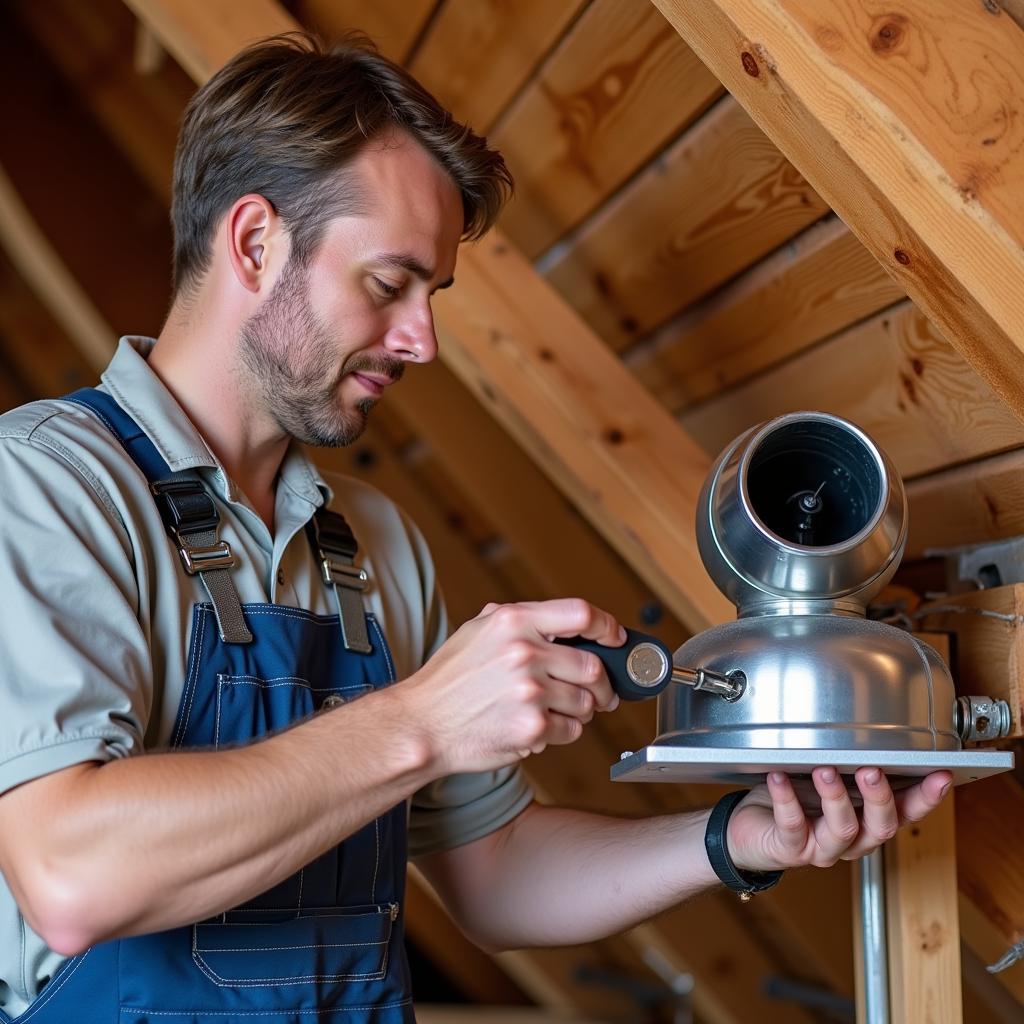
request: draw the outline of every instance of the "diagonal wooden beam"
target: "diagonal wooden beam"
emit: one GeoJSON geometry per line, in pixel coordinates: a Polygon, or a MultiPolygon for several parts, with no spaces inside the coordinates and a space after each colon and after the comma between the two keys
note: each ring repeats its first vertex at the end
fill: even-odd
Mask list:
{"type": "Polygon", "coordinates": [[[0,165],[0,245],[5,249],[21,275],[38,294],[60,325],[75,342],[91,366],[98,371],[105,367],[113,351],[115,337],[90,299],[67,269],[26,208],[6,173],[0,165]]]}
{"type": "Polygon", "coordinates": [[[1024,419],[1024,258],[1024,127],[1016,113],[1024,100],[1024,31],[994,3],[963,3],[958,0],[896,0],[883,6],[854,0],[652,0],[776,144],[1015,413],[1024,419]]]}
{"type": "Polygon", "coordinates": [[[444,360],[669,607],[693,631],[734,616],[732,607],[710,581],[699,559],[694,532],[697,497],[711,461],[582,320],[497,231],[475,245],[462,247],[458,272],[460,287],[438,295],[434,308],[444,360]]]}
{"type": "Polygon", "coordinates": [[[231,57],[246,45],[266,37],[297,30],[301,27],[276,0],[248,0],[244,3],[216,2],[202,4],[186,0],[124,0],[127,4],[196,82],[203,83],[231,57]]]}

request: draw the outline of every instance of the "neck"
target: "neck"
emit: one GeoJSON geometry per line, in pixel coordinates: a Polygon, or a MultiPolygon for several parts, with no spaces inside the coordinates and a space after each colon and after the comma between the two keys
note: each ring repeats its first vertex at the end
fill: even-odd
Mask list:
{"type": "Polygon", "coordinates": [[[241,386],[235,361],[235,345],[239,325],[229,318],[187,314],[176,302],[150,356],[149,365],[179,403],[233,481],[272,531],[277,477],[290,440],[263,409],[262,399],[241,386]]]}

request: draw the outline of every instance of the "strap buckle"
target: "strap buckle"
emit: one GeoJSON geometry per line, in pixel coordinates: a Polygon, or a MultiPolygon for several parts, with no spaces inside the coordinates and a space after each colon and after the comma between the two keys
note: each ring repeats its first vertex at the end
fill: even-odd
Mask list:
{"type": "Polygon", "coordinates": [[[320,548],[322,577],[326,585],[340,586],[353,590],[361,592],[367,590],[368,580],[368,575],[365,570],[352,565],[340,562],[332,558],[330,553],[320,548]]]}
{"type": "Polygon", "coordinates": [[[237,563],[228,543],[215,538],[220,519],[215,503],[198,481],[169,479],[155,482],[150,486],[166,529],[174,542],[186,573],[195,575],[214,570],[233,568],[237,563]],[[202,545],[190,542],[190,534],[214,533],[215,543],[202,545]]]}
{"type": "Polygon", "coordinates": [[[233,567],[237,562],[227,542],[221,541],[214,545],[186,547],[178,540],[178,551],[186,572],[190,575],[194,575],[218,569],[225,569],[233,567]]]}

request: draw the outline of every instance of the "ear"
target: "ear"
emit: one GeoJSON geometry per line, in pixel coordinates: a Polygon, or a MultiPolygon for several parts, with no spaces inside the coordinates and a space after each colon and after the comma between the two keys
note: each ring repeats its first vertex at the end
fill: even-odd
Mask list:
{"type": "Polygon", "coordinates": [[[281,219],[267,199],[257,193],[240,197],[232,206],[225,220],[226,241],[230,263],[235,276],[244,289],[254,293],[262,290],[274,279],[279,268],[274,262],[282,264],[287,254],[281,219]]]}

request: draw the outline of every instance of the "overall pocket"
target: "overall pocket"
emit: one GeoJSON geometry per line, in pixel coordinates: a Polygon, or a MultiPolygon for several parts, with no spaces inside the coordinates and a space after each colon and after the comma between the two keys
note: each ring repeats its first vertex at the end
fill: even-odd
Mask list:
{"type": "Polygon", "coordinates": [[[224,920],[193,925],[193,960],[206,977],[219,986],[238,988],[383,980],[387,971],[393,924],[399,913],[397,904],[345,908],[311,908],[285,918],[280,911],[238,910],[228,912],[224,920]]]}
{"type": "Polygon", "coordinates": [[[373,686],[360,682],[349,685],[315,686],[304,678],[293,676],[264,678],[254,675],[235,675],[219,673],[216,678],[216,697],[213,741],[216,748],[246,743],[284,729],[324,708],[349,701],[368,692],[373,686]]]}

